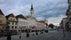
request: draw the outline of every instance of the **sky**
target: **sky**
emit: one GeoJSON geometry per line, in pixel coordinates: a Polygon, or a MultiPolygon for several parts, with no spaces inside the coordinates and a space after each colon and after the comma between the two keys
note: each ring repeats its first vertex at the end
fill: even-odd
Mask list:
{"type": "Polygon", "coordinates": [[[7,15],[11,13],[13,13],[15,15],[23,14],[25,16],[30,15],[30,10],[31,4],[33,4],[35,17],[39,20],[42,20],[46,18],[47,19],[49,24],[52,23],[55,25],[59,25],[60,21],[61,23],[62,18],[66,16],[65,14],[68,7],[67,0],[0,0],[0,9],[2,10],[5,15],[7,15]]]}

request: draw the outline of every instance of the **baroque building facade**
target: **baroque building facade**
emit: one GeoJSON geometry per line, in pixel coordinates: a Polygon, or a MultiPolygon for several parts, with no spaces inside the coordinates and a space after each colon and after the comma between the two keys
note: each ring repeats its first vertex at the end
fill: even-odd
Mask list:
{"type": "Polygon", "coordinates": [[[17,25],[18,23],[18,28],[19,32],[21,30],[26,30],[27,27],[29,23],[28,22],[26,18],[26,17],[21,14],[19,15],[16,16],[16,17],[18,21],[17,25]]]}
{"type": "Polygon", "coordinates": [[[18,24],[17,26],[18,21],[17,20],[13,13],[12,13],[6,16],[6,18],[7,22],[6,20],[7,24],[7,28],[6,29],[11,31],[15,31],[15,33],[18,29],[18,24]]]}
{"type": "Polygon", "coordinates": [[[13,32],[16,31],[16,32],[20,30],[27,30],[25,29],[38,30],[47,29],[48,27],[48,22],[46,20],[42,21],[38,21],[35,16],[34,13],[34,9],[33,5],[31,5],[30,12],[31,15],[27,16],[23,16],[22,14],[16,16],[12,13],[6,16],[5,17],[1,10],[0,11],[0,23],[1,27],[0,25],[0,30],[5,27],[6,30],[9,30],[13,32]]]}

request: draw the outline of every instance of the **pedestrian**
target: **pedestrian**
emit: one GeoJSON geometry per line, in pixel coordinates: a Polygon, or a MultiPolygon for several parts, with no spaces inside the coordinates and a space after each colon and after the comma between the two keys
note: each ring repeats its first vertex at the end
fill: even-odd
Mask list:
{"type": "Polygon", "coordinates": [[[29,34],[29,30],[27,30],[26,33],[26,37],[27,37],[31,36],[29,34]]]}
{"type": "Polygon", "coordinates": [[[19,37],[21,40],[21,35],[19,37]]]}
{"type": "Polygon", "coordinates": [[[38,35],[38,31],[36,31],[36,35],[38,35]]]}
{"type": "Polygon", "coordinates": [[[7,34],[7,40],[11,40],[11,33],[9,31],[7,34]]]}

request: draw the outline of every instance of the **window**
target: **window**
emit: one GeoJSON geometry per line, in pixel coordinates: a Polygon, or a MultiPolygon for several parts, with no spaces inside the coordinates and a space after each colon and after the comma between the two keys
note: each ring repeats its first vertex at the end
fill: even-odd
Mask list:
{"type": "Polygon", "coordinates": [[[10,24],[10,22],[7,22],[7,24],[10,24]]]}
{"type": "Polygon", "coordinates": [[[14,23],[15,22],[12,22],[12,26],[14,23]]]}
{"type": "Polygon", "coordinates": [[[15,22],[15,25],[17,25],[17,22],[15,22]]]}
{"type": "Polygon", "coordinates": [[[12,24],[12,22],[8,22],[10,23],[11,26],[12,24]]]}
{"type": "Polygon", "coordinates": [[[18,26],[15,26],[15,30],[17,27],[18,26]]]}
{"type": "Polygon", "coordinates": [[[12,18],[9,19],[12,20],[12,18]]]}
{"type": "Polygon", "coordinates": [[[6,29],[9,29],[10,27],[11,26],[7,26],[6,29]]]}
{"type": "Polygon", "coordinates": [[[12,30],[14,27],[15,26],[12,26],[12,30]]]}
{"type": "Polygon", "coordinates": [[[14,24],[15,26],[15,21],[14,24]]]}
{"type": "Polygon", "coordinates": [[[16,18],[14,18],[14,21],[16,21],[16,18]]]}

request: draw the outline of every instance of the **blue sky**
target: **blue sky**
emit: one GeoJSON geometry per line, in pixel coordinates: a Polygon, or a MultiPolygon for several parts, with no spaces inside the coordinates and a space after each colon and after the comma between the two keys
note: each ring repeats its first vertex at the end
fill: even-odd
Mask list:
{"type": "Polygon", "coordinates": [[[47,19],[49,23],[54,23],[52,24],[58,25],[62,19],[64,16],[65,18],[65,13],[68,6],[67,1],[68,0],[0,0],[0,10],[1,8],[3,12],[6,16],[7,15],[11,13],[14,13],[16,15],[21,14],[25,15],[29,15],[30,13],[30,8],[31,4],[33,4],[36,18],[38,19],[42,19],[46,18],[47,19]]]}

